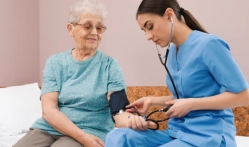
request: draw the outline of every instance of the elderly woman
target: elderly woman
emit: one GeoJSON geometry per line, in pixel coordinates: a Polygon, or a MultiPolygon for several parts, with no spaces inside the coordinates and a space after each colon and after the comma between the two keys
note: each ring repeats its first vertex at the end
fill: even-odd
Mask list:
{"type": "Polygon", "coordinates": [[[97,0],[81,0],[76,2],[71,6],[69,16],[69,22],[67,28],[70,36],[72,36],[74,41],[74,48],[67,51],[52,56],[47,60],[44,71],[41,96],[43,116],[34,123],[26,135],[13,146],[16,147],[39,147],[43,146],[60,147],[100,147],[104,146],[105,137],[109,131],[113,129],[114,125],[110,111],[108,100],[108,94],[125,89],[124,78],[120,67],[116,60],[97,49],[103,34],[106,29],[103,20],[107,14],[107,12],[103,4],[97,0]]]}

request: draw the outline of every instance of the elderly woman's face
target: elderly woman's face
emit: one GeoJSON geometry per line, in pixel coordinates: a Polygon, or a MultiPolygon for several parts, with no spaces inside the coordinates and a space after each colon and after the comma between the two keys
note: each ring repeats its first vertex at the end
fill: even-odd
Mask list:
{"type": "Polygon", "coordinates": [[[82,49],[84,48],[89,49],[96,49],[98,46],[101,40],[103,31],[105,30],[105,27],[102,22],[102,18],[101,17],[97,15],[93,15],[88,13],[89,14],[83,14],[80,19],[78,23],[74,25],[74,26],[71,33],[70,31],[71,36],[73,36],[75,43],[76,47],[82,49]]]}

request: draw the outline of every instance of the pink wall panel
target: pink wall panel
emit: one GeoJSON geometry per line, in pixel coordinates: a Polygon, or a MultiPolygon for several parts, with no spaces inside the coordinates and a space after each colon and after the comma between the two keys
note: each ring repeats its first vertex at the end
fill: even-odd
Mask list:
{"type": "Polygon", "coordinates": [[[0,0],[0,16],[1,20],[0,27],[1,31],[0,32],[0,86],[7,86],[23,84],[34,82],[38,82],[39,78],[39,37],[38,39],[39,31],[39,2],[34,0],[0,0]]]}
{"type": "Polygon", "coordinates": [[[72,48],[73,46],[73,40],[68,34],[66,26],[68,17],[69,7],[73,1],[74,0],[68,0],[64,1],[58,0],[41,0],[39,1],[40,9],[40,17],[39,15],[40,21],[39,36],[40,47],[39,45],[40,53],[40,63],[39,67],[40,75],[40,81],[41,81],[46,60],[48,57],[54,54],[68,50],[72,48]]]}
{"type": "MultiPolygon", "coordinates": [[[[0,86],[5,86],[21,84],[33,82],[41,82],[42,74],[46,59],[53,54],[67,50],[73,47],[73,39],[68,35],[66,27],[69,7],[74,0],[60,1],[62,0],[41,0],[37,1],[31,0],[2,0],[0,3],[0,15],[1,21],[0,26],[1,30],[0,37],[0,58],[1,60],[0,65],[1,69],[0,82],[0,86]]],[[[122,67],[127,85],[132,86],[136,85],[141,86],[146,85],[150,86],[157,85],[165,85],[165,71],[158,59],[156,49],[154,43],[146,40],[144,32],[140,30],[135,18],[135,14],[138,6],[141,0],[103,0],[109,10],[109,14],[105,22],[108,29],[103,36],[99,49],[117,59],[122,67]]],[[[249,82],[248,56],[249,52],[247,45],[249,38],[249,19],[248,15],[249,11],[247,8],[249,1],[245,0],[230,1],[224,0],[211,0],[207,1],[193,0],[178,0],[182,7],[190,11],[210,33],[217,34],[226,41],[230,45],[232,53],[239,66],[249,82]]],[[[160,49],[163,54],[165,49],[160,49]]]]}
{"type": "MultiPolygon", "coordinates": [[[[104,0],[105,3],[109,11],[109,14],[105,22],[108,29],[105,33],[99,49],[112,56],[118,60],[122,67],[127,85],[165,85],[165,70],[159,61],[154,43],[147,41],[145,37],[144,32],[140,30],[135,18],[135,14],[138,6],[141,0],[104,0]]],[[[230,46],[235,59],[249,82],[248,56],[249,52],[246,45],[249,39],[249,19],[248,15],[249,11],[248,7],[249,1],[245,0],[230,1],[224,0],[210,0],[206,1],[194,0],[178,0],[181,6],[190,11],[210,33],[217,34],[226,41],[227,41],[230,46]]],[[[40,0],[40,51],[41,55],[40,62],[40,72],[43,70],[46,59],[51,54],[69,49],[72,45],[72,40],[68,36],[66,30],[66,23],[69,5],[73,0],[64,1],[56,0],[40,0]]],[[[164,53],[165,49],[161,49],[162,53],[164,53]]],[[[40,75],[42,78],[42,73],[40,75]]]]}

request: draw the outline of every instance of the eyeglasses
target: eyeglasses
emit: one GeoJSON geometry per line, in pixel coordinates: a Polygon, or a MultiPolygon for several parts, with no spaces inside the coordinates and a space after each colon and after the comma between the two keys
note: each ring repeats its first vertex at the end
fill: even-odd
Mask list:
{"type": "Polygon", "coordinates": [[[97,24],[96,26],[93,26],[93,24],[89,22],[87,22],[83,24],[78,24],[78,23],[74,25],[81,25],[82,27],[86,32],[90,33],[93,29],[95,27],[98,34],[100,34],[104,33],[104,32],[107,28],[107,27],[101,24],[97,24]]]}

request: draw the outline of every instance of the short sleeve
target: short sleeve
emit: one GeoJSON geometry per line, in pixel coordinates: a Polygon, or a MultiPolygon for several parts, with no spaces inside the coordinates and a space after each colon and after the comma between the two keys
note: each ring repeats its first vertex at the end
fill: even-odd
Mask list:
{"type": "Polygon", "coordinates": [[[109,70],[108,74],[109,72],[108,79],[108,92],[121,91],[119,90],[126,89],[126,86],[125,86],[123,73],[121,68],[117,61],[114,59],[113,58],[109,66],[109,70]]]}
{"type": "Polygon", "coordinates": [[[228,45],[222,40],[218,38],[213,38],[208,41],[207,46],[203,52],[203,59],[204,63],[217,82],[225,88],[225,90],[229,91],[233,93],[238,93],[248,88],[248,84],[244,76],[235,61],[232,56],[228,45]]]}
{"type": "Polygon", "coordinates": [[[46,93],[52,92],[59,91],[58,86],[56,85],[58,85],[56,80],[52,59],[54,59],[50,57],[46,62],[45,67],[43,71],[43,80],[41,94],[42,95],[46,93]]]}

